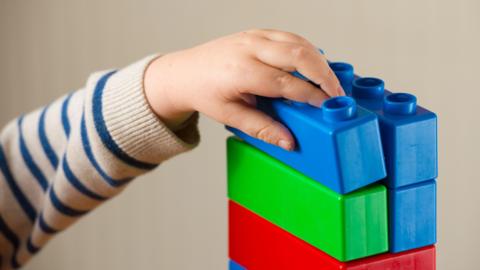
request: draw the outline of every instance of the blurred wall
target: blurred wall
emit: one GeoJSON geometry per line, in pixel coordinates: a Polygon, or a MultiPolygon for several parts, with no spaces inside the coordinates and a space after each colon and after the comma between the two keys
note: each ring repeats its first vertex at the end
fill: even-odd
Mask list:
{"type": "MultiPolygon", "coordinates": [[[[255,27],[284,29],[304,35],[326,51],[330,59],[343,60],[354,63],[359,74],[383,77],[389,88],[398,91],[410,91],[416,94],[421,104],[437,112],[439,117],[439,145],[440,165],[438,213],[439,231],[438,257],[439,269],[467,270],[478,264],[480,216],[480,182],[478,170],[480,145],[478,71],[480,56],[480,2],[476,0],[372,1],[345,0],[341,1],[308,0],[288,1],[271,0],[259,1],[200,1],[190,0],[164,1],[142,0],[130,1],[0,0],[0,126],[20,114],[42,105],[70,90],[81,87],[90,72],[111,67],[120,67],[152,52],[165,52],[194,45],[225,34],[255,27]]],[[[225,167],[225,151],[224,140],[227,135],[222,126],[204,117],[201,121],[203,142],[195,151],[164,163],[157,171],[139,179],[122,194],[88,216],[51,242],[25,269],[73,270],[88,269],[178,269],[205,270],[226,269],[227,241],[225,167]]]]}

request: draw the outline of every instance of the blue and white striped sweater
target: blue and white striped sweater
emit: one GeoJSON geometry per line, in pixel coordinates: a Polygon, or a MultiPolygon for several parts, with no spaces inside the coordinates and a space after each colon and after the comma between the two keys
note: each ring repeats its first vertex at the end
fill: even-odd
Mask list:
{"type": "Polygon", "coordinates": [[[37,111],[20,117],[6,126],[1,133],[0,148],[0,269],[20,268],[57,233],[65,229],[81,217],[108,199],[116,195],[134,178],[153,169],[161,162],[175,155],[193,148],[198,142],[199,138],[195,116],[182,132],[181,138],[164,126],[150,109],[143,92],[143,76],[146,66],[156,56],[150,56],[117,72],[101,72],[92,75],[83,89],[70,94],[37,111]]]}

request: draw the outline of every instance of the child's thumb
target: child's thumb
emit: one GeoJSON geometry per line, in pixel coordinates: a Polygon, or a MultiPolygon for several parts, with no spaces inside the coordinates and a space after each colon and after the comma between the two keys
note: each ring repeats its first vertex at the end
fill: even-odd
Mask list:
{"type": "Polygon", "coordinates": [[[293,137],[287,128],[264,113],[252,107],[237,103],[229,103],[225,109],[230,112],[225,120],[225,124],[238,129],[251,136],[271,144],[273,144],[290,151],[294,149],[295,145],[293,137]]]}

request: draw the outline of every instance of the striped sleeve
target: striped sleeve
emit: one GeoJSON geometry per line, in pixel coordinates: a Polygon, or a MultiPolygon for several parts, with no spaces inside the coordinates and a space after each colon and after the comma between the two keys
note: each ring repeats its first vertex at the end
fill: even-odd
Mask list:
{"type": "Polygon", "coordinates": [[[197,125],[198,115],[194,115],[183,129],[174,133],[170,130],[155,116],[145,98],[143,87],[143,78],[145,69],[155,56],[151,56],[118,71],[99,72],[91,75],[83,89],[69,94],[43,108],[14,120],[3,129],[0,138],[0,269],[20,268],[56,234],[64,230],[80,218],[120,192],[136,177],[155,168],[163,161],[173,156],[191,149],[197,145],[199,140],[197,125]]]}

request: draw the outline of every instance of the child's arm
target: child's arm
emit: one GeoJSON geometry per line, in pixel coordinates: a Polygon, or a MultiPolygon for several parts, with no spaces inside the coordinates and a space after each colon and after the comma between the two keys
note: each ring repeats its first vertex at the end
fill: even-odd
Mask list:
{"type": "Polygon", "coordinates": [[[291,136],[283,126],[257,111],[250,105],[254,103],[254,95],[281,97],[307,102],[317,106],[329,95],[343,94],[338,82],[329,68],[325,59],[310,43],[295,35],[277,31],[255,30],[229,36],[191,49],[163,56],[147,58],[116,72],[102,72],[92,75],[83,89],[66,96],[42,109],[19,118],[5,127],[1,134],[0,151],[0,269],[9,269],[23,264],[55,235],[103,202],[117,194],[135,177],[149,171],[168,158],[193,148],[199,140],[196,124],[199,111],[219,121],[241,129],[250,134],[290,149],[294,146],[291,136]],[[323,87],[325,92],[288,74],[288,71],[298,70],[323,87]]]}
{"type": "Polygon", "coordinates": [[[165,159],[193,148],[199,142],[195,114],[176,134],[167,128],[152,111],[144,95],[143,86],[144,70],[155,57],[152,56],[116,72],[107,71],[93,74],[87,82],[85,88],[60,99],[46,107],[17,119],[5,127],[1,134],[0,155],[0,253],[3,269],[13,266],[22,265],[57,233],[63,230],[97,206],[120,192],[133,178],[154,168],[165,159]]]}

